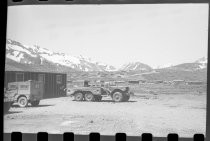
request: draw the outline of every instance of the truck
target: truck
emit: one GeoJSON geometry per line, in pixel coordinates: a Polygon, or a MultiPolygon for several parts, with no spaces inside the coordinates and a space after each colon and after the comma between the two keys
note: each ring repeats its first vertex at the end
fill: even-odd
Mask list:
{"type": "Polygon", "coordinates": [[[73,96],[75,101],[101,101],[103,96],[104,97],[110,96],[114,102],[125,102],[129,100],[131,92],[130,93],[130,88],[125,86],[114,86],[106,85],[106,86],[102,84],[89,84],[89,81],[84,81],[84,85],[82,86],[72,88],[67,90],[67,93],[71,96],[73,96]]]}
{"type": "Polygon", "coordinates": [[[29,102],[32,106],[38,106],[40,102],[41,99],[43,98],[44,88],[43,82],[41,82],[33,80],[27,80],[29,81],[17,82],[12,82],[8,83],[8,87],[7,88],[6,93],[13,93],[14,100],[13,101],[11,104],[16,103],[21,107],[27,107],[29,102]]]}

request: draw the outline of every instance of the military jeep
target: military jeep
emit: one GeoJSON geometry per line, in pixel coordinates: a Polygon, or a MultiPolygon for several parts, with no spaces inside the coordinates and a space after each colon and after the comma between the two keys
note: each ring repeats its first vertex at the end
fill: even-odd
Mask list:
{"type": "Polygon", "coordinates": [[[81,87],[75,87],[70,90],[71,91],[70,94],[72,96],[74,96],[74,100],[77,101],[101,101],[102,99],[102,97],[105,97],[110,96],[111,97],[113,101],[118,102],[128,101],[130,97],[130,91],[129,87],[119,86],[105,86],[102,84],[93,84],[95,83],[89,84],[89,81],[84,81],[84,85],[81,87]]]}
{"type": "Polygon", "coordinates": [[[41,99],[42,99],[43,95],[44,86],[42,82],[37,81],[33,80],[27,80],[29,81],[19,82],[12,82],[8,83],[7,94],[8,92],[13,93],[14,100],[13,103],[19,103],[17,104],[21,107],[25,107],[29,104],[27,103],[31,103],[32,106],[38,106],[41,99]]]}

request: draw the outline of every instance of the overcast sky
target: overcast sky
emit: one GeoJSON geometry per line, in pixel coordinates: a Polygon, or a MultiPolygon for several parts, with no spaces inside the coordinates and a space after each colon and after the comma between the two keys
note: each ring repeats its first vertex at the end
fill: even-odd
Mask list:
{"type": "Polygon", "coordinates": [[[15,40],[27,45],[33,45],[35,44],[53,51],[58,51],[77,56],[81,55],[118,67],[125,63],[139,61],[154,67],[161,66],[167,64],[176,64],[194,61],[202,57],[207,57],[208,27],[208,4],[203,4],[144,4],[140,5],[61,5],[57,6],[53,5],[13,6],[8,8],[7,38],[15,40]]]}

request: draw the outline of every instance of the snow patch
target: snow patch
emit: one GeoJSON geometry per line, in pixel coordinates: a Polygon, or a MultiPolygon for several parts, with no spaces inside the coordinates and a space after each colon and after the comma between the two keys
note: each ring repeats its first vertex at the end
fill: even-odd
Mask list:
{"type": "Polygon", "coordinates": [[[200,69],[203,69],[207,67],[205,64],[201,64],[199,65],[200,69]]]}
{"type": "Polygon", "coordinates": [[[43,48],[39,48],[37,52],[39,53],[43,53],[51,55],[53,54],[53,52],[48,50],[48,49],[43,48]]]}
{"type": "Polygon", "coordinates": [[[29,55],[33,57],[37,57],[37,56],[33,54],[29,51],[28,50],[16,45],[7,45],[6,48],[8,49],[12,49],[16,51],[27,53],[29,55]]]}
{"type": "Polygon", "coordinates": [[[22,61],[20,60],[24,58],[22,52],[21,54],[17,54],[17,52],[15,53],[18,55],[14,56],[13,54],[9,53],[6,55],[6,57],[13,60],[17,62],[18,62],[22,61]]]}
{"type": "Polygon", "coordinates": [[[161,65],[157,67],[157,69],[166,68],[174,66],[170,63],[166,63],[168,64],[161,65]]]}
{"type": "Polygon", "coordinates": [[[54,63],[57,63],[62,65],[67,66],[73,67],[75,63],[76,64],[79,65],[80,63],[80,61],[76,58],[69,56],[61,56],[56,54],[56,55],[49,56],[48,54],[40,54],[41,57],[45,58],[45,59],[54,63]]]}
{"type": "Polygon", "coordinates": [[[16,58],[20,52],[18,51],[14,51],[13,53],[16,58]]]}

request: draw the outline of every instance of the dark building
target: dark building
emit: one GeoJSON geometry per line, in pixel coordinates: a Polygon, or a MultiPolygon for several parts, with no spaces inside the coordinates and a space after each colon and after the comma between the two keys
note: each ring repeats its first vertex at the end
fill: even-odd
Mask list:
{"type": "Polygon", "coordinates": [[[15,82],[31,80],[35,80],[44,82],[44,93],[43,98],[53,98],[63,96],[67,95],[66,94],[65,88],[66,88],[67,75],[65,73],[51,72],[44,72],[44,70],[38,70],[34,69],[29,71],[30,70],[25,70],[18,68],[14,68],[14,66],[5,65],[4,86],[5,87],[7,87],[7,84],[10,82],[15,82]]]}

